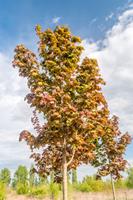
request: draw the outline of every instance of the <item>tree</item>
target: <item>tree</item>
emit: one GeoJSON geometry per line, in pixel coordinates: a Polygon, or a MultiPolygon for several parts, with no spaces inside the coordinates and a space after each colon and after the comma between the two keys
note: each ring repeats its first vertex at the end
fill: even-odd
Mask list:
{"type": "Polygon", "coordinates": [[[133,188],[133,168],[132,166],[129,170],[128,168],[128,174],[127,181],[127,185],[129,188],[133,188]]]}
{"type": "Polygon", "coordinates": [[[54,176],[55,178],[54,172],[51,172],[50,175],[50,181],[48,182],[53,183],[54,183],[54,178],[55,180],[54,176]]]}
{"type": "Polygon", "coordinates": [[[35,161],[36,165],[36,172],[45,176],[49,175],[51,171],[54,171],[56,181],[60,181],[63,180],[63,200],[67,200],[67,171],[74,169],[78,166],[83,163],[87,164],[92,162],[95,158],[97,144],[104,135],[108,134],[106,130],[109,122],[109,112],[107,104],[101,90],[101,85],[105,84],[99,72],[99,68],[96,60],[85,57],[81,63],[79,63],[83,47],[80,45],[81,41],[80,37],[73,36],[69,29],[63,26],[62,27],[58,26],[54,30],[48,29],[46,31],[42,31],[39,25],[36,28],[36,32],[39,38],[39,45],[38,49],[39,53],[38,59],[37,56],[23,45],[18,45],[15,50],[13,66],[19,68],[19,75],[27,78],[30,92],[25,98],[32,108],[34,108],[32,121],[37,134],[36,136],[25,129],[20,135],[20,140],[25,139],[33,152],[31,156],[35,161]],[[44,122],[41,126],[38,118],[38,113],[43,114],[44,122]],[[42,149],[41,153],[36,153],[35,149],[42,149]]]}
{"type": "Polygon", "coordinates": [[[13,187],[16,187],[18,185],[16,184],[21,184],[27,186],[28,182],[28,171],[26,167],[21,165],[20,165],[14,174],[13,183],[13,187]]]}
{"type": "Polygon", "coordinates": [[[43,177],[40,175],[39,174],[38,180],[38,184],[41,185],[48,184],[48,180],[47,177],[43,177]]]}
{"type": "Polygon", "coordinates": [[[77,184],[78,181],[77,176],[77,170],[76,169],[72,169],[72,184],[77,184]]]}
{"type": "Polygon", "coordinates": [[[34,165],[31,165],[31,167],[29,173],[29,184],[32,188],[35,184],[35,177],[36,179],[34,171],[34,165]]]}
{"type": "Polygon", "coordinates": [[[125,170],[127,163],[127,162],[124,157],[127,145],[131,143],[131,136],[126,132],[127,133],[122,133],[119,128],[119,121],[117,116],[114,116],[110,119],[109,120],[107,130],[107,132],[108,134],[102,136],[99,144],[98,142],[98,146],[96,149],[96,156],[94,161],[93,159],[93,164],[95,167],[99,167],[97,176],[105,176],[109,175],[111,176],[111,180],[112,186],[113,196],[114,200],[116,200],[115,188],[114,181],[115,180],[122,178],[121,173],[121,172],[125,170]]]}
{"type": "Polygon", "coordinates": [[[8,186],[10,184],[11,178],[11,174],[9,169],[7,168],[5,168],[1,170],[0,175],[0,181],[8,186]]]}

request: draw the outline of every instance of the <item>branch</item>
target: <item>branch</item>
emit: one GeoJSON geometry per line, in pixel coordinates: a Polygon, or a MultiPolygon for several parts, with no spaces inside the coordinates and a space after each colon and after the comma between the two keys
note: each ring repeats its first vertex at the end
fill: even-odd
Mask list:
{"type": "Polygon", "coordinates": [[[73,150],[72,156],[69,162],[67,162],[67,166],[69,166],[73,160],[75,153],[76,149],[75,151],[75,147],[73,150]]]}

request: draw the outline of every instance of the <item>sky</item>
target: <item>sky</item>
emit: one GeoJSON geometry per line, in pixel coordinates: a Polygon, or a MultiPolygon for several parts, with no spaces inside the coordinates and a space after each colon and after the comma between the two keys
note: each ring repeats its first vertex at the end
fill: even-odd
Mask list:
{"type": "MultiPolygon", "coordinates": [[[[112,115],[114,114],[120,117],[120,127],[123,132],[127,131],[133,136],[133,91],[133,38],[133,1],[129,0],[83,0],[85,1],[77,0],[50,0],[25,0],[21,1],[15,0],[0,0],[0,169],[7,167],[14,171],[18,165],[25,165],[29,167],[33,161],[29,160],[30,152],[25,143],[18,143],[19,134],[23,129],[32,130],[32,125],[30,120],[31,116],[31,111],[24,99],[27,92],[26,80],[24,80],[18,76],[17,70],[14,70],[12,66],[12,62],[14,54],[14,49],[17,44],[23,44],[35,52],[37,51],[37,38],[35,34],[35,25],[40,24],[44,30],[49,27],[53,28],[57,25],[67,25],[71,28],[72,33],[82,38],[82,44],[86,50],[82,53],[82,58],[86,56],[97,58],[101,72],[106,82],[106,86],[104,86],[103,91],[106,98],[112,115]]],[[[78,169],[79,173],[79,179],[81,179],[84,175],[93,173],[94,169],[87,166],[82,166],[78,169]]],[[[131,163],[133,162],[133,158],[132,154],[133,150],[133,143],[127,149],[125,157],[131,163]]]]}

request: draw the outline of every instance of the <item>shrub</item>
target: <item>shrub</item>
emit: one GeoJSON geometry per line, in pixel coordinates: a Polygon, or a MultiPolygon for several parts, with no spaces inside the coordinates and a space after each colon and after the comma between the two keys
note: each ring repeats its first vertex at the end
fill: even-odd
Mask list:
{"type": "Polygon", "coordinates": [[[105,187],[105,183],[101,180],[96,180],[95,177],[86,176],[83,180],[82,183],[77,184],[77,186],[75,185],[74,187],[78,190],[84,192],[93,192],[91,191],[95,192],[102,191],[106,188],[103,187],[105,187]]]}
{"type": "Polygon", "coordinates": [[[5,200],[6,198],[6,189],[5,184],[1,183],[0,184],[0,200],[5,200]]]}
{"type": "Polygon", "coordinates": [[[87,184],[89,183],[83,182],[81,183],[80,183],[75,186],[76,190],[83,192],[91,192],[92,191],[92,187],[91,189],[90,185],[87,184]]]}
{"type": "Polygon", "coordinates": [[[30,196],[39,197],[43,197],[47,195],[48,188],[46,187],[48,186],[42,185],[40,186],[38,186],[30,188],[29,194],[30,196]]]}
{"type": "Polygon", "coordinates": [[[92,191],[96,192],[100,192],[104,190],[104,182],[101,180],[93,180],[90,184],[90,185],[92,189],[92,191]]]}
{"type": "Polygon", "coordinates": [[[28,184],[17,183],[16,188],[17,195],[18,194],[27,194],[29,190],[28,185],[28,184]]]}

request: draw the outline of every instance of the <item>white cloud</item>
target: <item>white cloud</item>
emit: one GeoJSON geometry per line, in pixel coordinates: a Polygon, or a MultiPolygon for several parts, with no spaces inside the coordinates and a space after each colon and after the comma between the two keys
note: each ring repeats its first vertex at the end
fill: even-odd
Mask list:
{"type": "Polygon", "coordinates": [[[60,21],[61,17],[55,17],[52,19],[52,23],[56,24],[60,21]]]}
{"type": "Polygon", "coordinates": [[[129,8],[129,9],[125,11],[119,16],[116,24],[107,32],[104,40],[94,43],[90,43],[86,40],[82,41],[85,48],[85,52],[83,53],[82,57],[86,56],[93,57],[97,58],[103,76],[107,83],[107,84],[104,88],[104,92],[108,102],[112,114],[117,114],[120,118],[120,122],[122,130],[126,131],[127,130],[133,133],[133,129],[132,125],[133,119],[133,92],[132,94],[133,88],[133,55],[132,51],[133,47],[133,9],[129,8]]]}
{"type": "Polygon", "coordinates": [[[84,177],[88,175],[88,176],[92,176],[92,174],[96,174],[96,172],[97,172],[95,168],[90,166],[91,165],[80,165],[82,166],[78,167],[77,173],[78,171],[78,181],[82,181],[84,177]]]}
{"type": "Polygon", "coordinates": [[[129,163],[129,167],[133,167],[133,159],[129,159],[128,162],[129,163]]]}
{"type": "Polygon", "coordinates": [[[128,6],[131,8],[133,8],[133,3],[132,3],[128,6]]]}
{"type": "Polygon", "coordinates": [[[106,15],[105,21],[108,21],[113,18],[114,14],[113,12],[111,13],[107,16],[106,15]]]}
{"type": "Polygon", "coordinates": [[[31,161],[28,160],[30,154],[26,147],[26,144],[19,143],[18,138],[19,138],[19,134],[23,129],[27,128],[31,128],[30,119],[30,112],[28,108],[28,105],[23,100],[26,93],[26,89],[25,85],[26,85],[25,81],[18,77],[18,75],[17,70],[14,70],[11,65],[11,57],[14,57],[13,56],[0,53],[0,168],[5,167],[10,167],[13,171],[17,166],[19,164],[23,164],[30,165],[31,161]]]}
{"type": "Polygon", "coordinates": [[[92,19],[89,25],[91,26],[92,25],[97,21],[97,18],[93,18],[95,19],[92,19]]]}
{"type": "Polygon", "coordinates": [[[122,26],[125,22],[127,26],[128,25],[130,24],[127,24],[133,21],[133,9],[130,9],[126,11],[120,16],[119,17],[119,21],[121,24],[122,26]]]}

